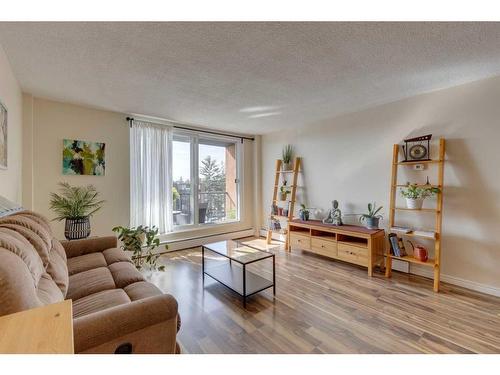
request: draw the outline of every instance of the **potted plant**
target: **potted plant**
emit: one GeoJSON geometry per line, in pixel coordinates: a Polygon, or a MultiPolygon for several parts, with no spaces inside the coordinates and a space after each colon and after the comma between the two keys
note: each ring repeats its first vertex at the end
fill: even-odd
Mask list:
{"type": "Polygon", "coordinates": [[[289,145],[285,145],[282,151],[282,169],[283,171],[287,171],[292,169],[292,153],[293,149],[291,145],[287,144],[289,145]]]}
{"type": "Polygon", "coordinates": [[[378,215],[378,213],[383,207],[381,206],[377,208],[375,202],[373,203],[368,203],[368,213],[362,214],[359,219],[360,222],[365,222],[365,224],[366,228],[371,229],[378,229],[379,227],[379,221],[382,217],[382,215],[378,215]]]}
{"type": "Polygon", "coordinates": [[[286,185],[284,185],[280,187],[280,200],[285,201],[287,200],[287,195],[291,193],[291,192],[286,185]]]}
{"type": "MultiPolygon", "coordinates": [[[[136,268],[140,270],[145,264],[152,270],[164,271],[166,266],[162,265],[158,266],[157,262],[161,254],[156,254],[152,251],[161,245],[157,237],[158,233],[158,229],[154,226],[152,228],[140,225],[140,226],[133,228],[118,226],[111,229],[118,234],[118,239],[122,241],[121,249],[132,252],[132,259],[136,268]]],[[[165,245],[165,249],[168,249],[168,245],[165,245]]]]}
{"type": "Polygon", "coordinates": [[[424,199],[428,197],[433,196],[438,193],[440,193],[440,189],[436,187],[430,186],[420,186],[416,184],[412,184],[408,183],[407,186],[401,189],[401,194],[406,200],[407,208],[412,209],[421,209],[423,204],[424,199]]]}
{"type": "Polygon", "coordinates": [[[104,201],[99,199],[99,193],[93,185],[88,185],[83,187],[77,186],[73,186],[64,182],[59,183],[60,189],[60,194],[54,193],[50,193],[50,207],[57,215],[54,220],[62,221],[65,218],[65,237],[69,240],[81,239],[89,236],[91,231],[90,224],[90,217],[94,214],[101,208],[104,201]]]}
{"type": "Polygon", "coordinates": [[[309,216],[310,212],[308,208],[303,204],[301,204],[301,208],[299,210],[299,216],[301,220],[307,221],[309,220],[309,216]]]}

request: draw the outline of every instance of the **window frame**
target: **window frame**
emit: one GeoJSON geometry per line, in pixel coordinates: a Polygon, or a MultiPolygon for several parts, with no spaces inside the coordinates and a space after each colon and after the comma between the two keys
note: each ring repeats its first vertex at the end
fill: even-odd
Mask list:
{"type": "Polygon", "coordinates": [[[186,137],[190,139],[190,174],[191,196],[193,224],[172,225],[173,232],[179,232],[211,227],[216,227],[234,224],[241,222],[242,199],[243,189],[243,175],[242,171],[244,163],[243,159],[244,155],[243,150],[243,144],[240,140],[233,137],[218,135],[214,135],[190,130],[174,129],[173,131],[172,140],[175,140],[175,136],[186,137]],[[200,140],[208,140],[228,142],[235,144],[236,167],[236,200],[237,204],[236,219],[229,220],[219,223],[199,223],[199,156],[199,148],[200,140]]]}

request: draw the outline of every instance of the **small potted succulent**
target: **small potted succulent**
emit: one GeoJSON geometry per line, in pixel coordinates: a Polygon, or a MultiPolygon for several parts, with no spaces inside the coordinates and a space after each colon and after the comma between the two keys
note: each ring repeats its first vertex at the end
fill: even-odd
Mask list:
{"type": "Polygon", "coordinates": [[[300,219],[304,221],[308,221],[309,220],[309,216],[310,212],[308,208],[303,204],[301,204],[301,208],[299,210],[299,215],[300,219]]]}
{"type": "Polygon", "coordinates": [[[420,186],[416,184],[412,184],[408,183],[407,186],[401,189],[401,194],[406,200],[407,208],[412,209],[421,209],[425,198],[433,196],[441,191],[439,188],[428,185],[420,186]]]}
{"type": "Polygon", "coordinates": [[[82,186],[72,186],[65,182],[59,183],[60,189],[60,194],[54,193],[50,193],[50,207],[57,215],[54,220],[60,221],[65,220],[65,237],[69,240],[83,239],[89,236],[91,231],[90,222],[90,217],[98,211],[102,207],[104,200],[99,200],[99,193],[93,185],[82,186]]]}
{"type": "MultiPolygon", "coordinates": [[[[139,225],[138,227],[131,228],[119,226],[113,228],[112,230],[118,234],[118,238],[122,243],[121,247],[124,251],[128,251],[132,252],[132,259],[136,268],[140,270],[144,265],[148,266],[150,270],[155,270],[164,271],[166,266],[157,264],[158,258],[162,255],[154,252],[154,250],[160,246],[160,242],[157,237],[158,233],[158,228],[139,225]]],[[[168,249],[168,245],[165,245],[165,249],[168,249]]]]}
{"type": "Polygon", "coordinates": [[[362,214],[359,219],[360,222],[365,222],[365,224],[366,228],[371,229],[378,229],[379,227],[379,221],[382,217],[383,216],[378,214],[381,209],[383,208],[382,206],[378,207],[376,207],[376,203],[372,203],[368,203],[368,213],[362,214]]]}
{"type": "Polygon", "coordinates": [[[292,169],[292,153],[293,149],[291,145],[287,144],[289,145],[285,145],[282,151],[282,170],[284,171],[288,171],[292,169]]]}

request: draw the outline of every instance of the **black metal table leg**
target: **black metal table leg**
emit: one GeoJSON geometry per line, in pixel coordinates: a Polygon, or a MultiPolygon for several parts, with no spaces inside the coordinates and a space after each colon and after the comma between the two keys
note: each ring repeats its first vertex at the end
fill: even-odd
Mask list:
{"type": "Polygon", "coordinates": [[[202,246],[202,285],[204,285],[204,279],[205,273],[204,260],[205,248],[206,247],[202,246]]]}
{"type": "Polygon", "coordinates": [[[243,279],[243,305],[245,309],[246,307],[246,266],[247,265],[243,264],[243,273],[242,271],[243,279]]]}
{"type": "Polygon", "coordinates": [[[276,295],[276,286],[275,269],[275,255],[272,256],[273,264],[273,295],[276,295]]]}

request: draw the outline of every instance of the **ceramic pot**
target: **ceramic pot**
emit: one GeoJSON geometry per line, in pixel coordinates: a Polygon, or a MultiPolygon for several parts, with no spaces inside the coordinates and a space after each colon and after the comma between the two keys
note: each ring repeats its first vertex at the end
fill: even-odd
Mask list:
{"type": "Polygon", "coordinates": [[[424,199],[423,198],[415,199],[410,198],[406,198],[406,200],[407,208],[412,209],[421,209],[423,204],[424,199]]]}
{"type": "Polygon", "coordinates": [[[365,218],[366,228],[371,229],[379,229],[379,222],[380,218],[378,217],[367,217],[365,218]]]}
{"type": "Polygon", "coordinates": [[[287,199],[287,195],[289,194],[285,193],[280,193],[280,198],[282,201],[286,201],[287,199]]]}
{"type": "Polygon", "coordinates": [[[300,219],[304,221],[308,221],[309,219],[309,212],[307,211],[299,211],[299,215],[300,219]]]}
{"type": "Polygon", "coordinates": [[[283,161],[282,165],[282,169],[283,171],[287,171],[292,170],[292,163],[284,163],[283,161]]]}
{"type": "Polygon", "coordinates": [[[65,224],[65,230],[64,232],[66,239],[70,240],[83,239],[89,236],[91,231],[89,217],[85,217],[81,218],[76,218],[72,219],[67,217],[65,224]]]}

